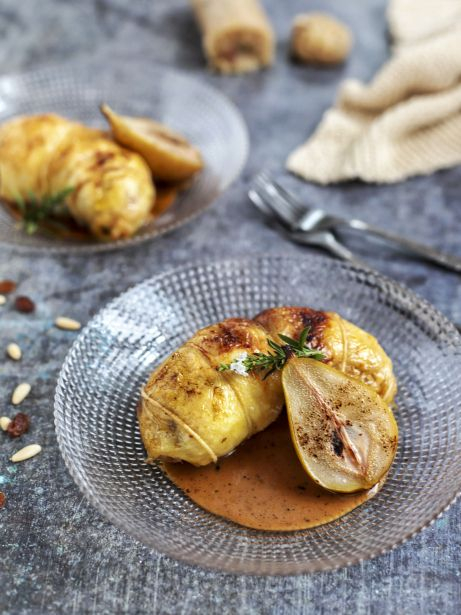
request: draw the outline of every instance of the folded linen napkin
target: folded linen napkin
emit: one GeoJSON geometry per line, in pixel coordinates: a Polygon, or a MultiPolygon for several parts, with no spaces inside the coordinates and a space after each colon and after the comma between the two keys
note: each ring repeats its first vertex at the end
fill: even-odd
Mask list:
{"type": "Polygon", "coordinates": [[[413,175],[430,173],[436,170],[461,164],[461,0],[391,0],[388,14],[391,31],[396,47],[393,55],[368,86],[354,79],[345,81],[340,90],[335,106],[326,112],[314,135],[290,155],[287,161],[287,168],[305,179],[324,184],[357,178],[369,182],[388,183],[398,181],[413,175]]]}
{"type": "Polygon", "coordinates": [[[461,25],[461,0],[391,0],[388,9],[388,16],[389,28],[393,39],[394,49],[404,48],[418,42],[429,39],[435,35],[446,33],[453,30],[461,25]]]}

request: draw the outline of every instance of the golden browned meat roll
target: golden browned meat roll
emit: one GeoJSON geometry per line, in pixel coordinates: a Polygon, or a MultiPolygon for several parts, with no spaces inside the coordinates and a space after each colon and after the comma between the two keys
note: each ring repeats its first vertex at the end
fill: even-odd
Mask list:
{"type": "Polygon", "coordinates": [[[172,460],[184,460],[198,466],[208,464],[233,451],[242,441],[267,427],[279,415],[284,403],[283,393],[279,373],[274,373],[263,381],[263,375],[253,372],[243,375],[231,371],[221,372],[217,369],[221,363],[231,363],[244,353],[268,352],[267,333],[257,322],[235,318],[204,328],[182,346],[154,371],[143,390],[139,414],[141,435],[150,460],[160,458],[172,460]]]}
{"type": "Polygon", "coordinates": [[[256,321],[265,328],[276,341],[280,341],[277,334],[281,333],[297,339],[305,327],[311,328],[308,340],[308,344],[323,351],[326,357],[325,361],[337,369],[368,384],[389,404],[393,402],[397,389],[396,380],[394,375],[391,361],[377,341],[373,336],[333,312],[318,311],[305,307],[280,307],[266,310],[255,317],[256,321]]]}
{"type": "Polygon", "coordinates": [[[211,67],[223,73],[242,73],[254,71],[271,64],[273,60],[274,50],[274,35],[263,6],[259,0],[190,0],[203,37],[202,41],[204,51],[211,67]]]}
{"type": "Polygon", "coordinates": [[[66,201],[73,218],[88,228],[99,239],[117,239],[133,235],[148,219],[155,199],[155,191],[148,166],[141,156],[125,149],[112,141],[102,132],[52,114],[19,117],[0,125],[0,198],[12,202],[20,197],[26,201],[32,192],[38,199],[60,192],[67,188],[73,188],[66,201]]]}
{"type": "Polygon", "coordinates": [[[311,327],[308,343],[311,347],[321,349],[325,356],[325,361],[335,368],[368,384],[389,404],[393,401],[396,391],[396,384],[391,362],[374,337],[332,312],[323,312],[301,307],[282,307],[265,310],[253,320],[229,319],[200,330],[156,369],[143,389],[139,413],[141,435],[150,459],[184,460],[198,466],[208,464],[233,451],[242,441],[265,428],[277,418],[284,404],[280,372],[274,372],[264,379],[264,372],[239,370],[218,371],[220,364],[237,364],[248,355],[272,352],[267,339],[280,342],[279,333],[298,339],[304,327],[311,327]]]}

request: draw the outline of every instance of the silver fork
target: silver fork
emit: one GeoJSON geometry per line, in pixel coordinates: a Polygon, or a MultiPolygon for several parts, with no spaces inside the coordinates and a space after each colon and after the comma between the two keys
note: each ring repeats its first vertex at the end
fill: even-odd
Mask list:
{"type": "MultiPolygon", "coordinates": [[[[307,233],[303,231],[293,231],[289,229],[283,224],[276,220],[276,224],[281,231],[296,243],[323,248],[334,256],[363,268],[368,268],[366,264],[359,260],[355,256],[347,247],[340,243],[332,231],[328,230],[320,230],[307,233]]],[[[249,198],[256,207],[261,212],[272,221],[274,221],[274,216],[273,211],[254,189],[250,189],[249,193],[249,198]]]]}
{"type": "Polygon", "coordinates": [[[268,174],[263,172],[256,177],[249,193],[250,199],[254,202],[255,195],[262,200],[271,211],[273,216],[283,225],[293,232],[310,234],[325,231],[331,231],[341,226],[373,235],[380,238],[398,245],[408,254],[415,255],[450,270],[461,273],[461,257],[446,254],[425,245],[379,228],[357,219],[348,219],[328,214],[322,209],[309,207],[302,203],[275,181],[270,178],[268,174]]]}

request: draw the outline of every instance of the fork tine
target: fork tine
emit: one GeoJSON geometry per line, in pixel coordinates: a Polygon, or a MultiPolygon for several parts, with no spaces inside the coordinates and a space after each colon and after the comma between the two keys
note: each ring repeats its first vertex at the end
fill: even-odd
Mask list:
{"type": "Polygon", "coordinates": [[[304,204],[282,186],[281,186],[279,182],[273,179],[273,184],[275,188],[279,193],[282,196],[289,202],[293,210],[297,213],[298,217],[300,217],[310,210],[310,208],[304,204]]]}
{"type": "Polygon", "coordinates": [[[256,185],[260,186],[262,190],[269,192],[273,196],[277,195],[283,197],[292,212],[299,216],[303,215],[307,208],[291,194],[282,187],[276,180],[272,179],[267,171],[262,171],[255,177],[254,182],[256,185]]]}
{"type": "Polygon", "coordinates": [[[286,224],[291,226],[297,223],[298,219],[303,214],[298,212],[296,208],[280,192],[273,182],[266,173],[261,173],[254,179],[254,189],[270,208],[274,214],[286,224]]]}
{"type": "Polygon", "coordinates": [[[283,199],[293,216],[295,216],[297,220],[306,213],[310,209],[305,206],[290,193],[285,189],[275,180],[271,180],[270,184],[271,188],[270,189],[272,193],[277,194],[278,199],[283,199]]]}
{"type": "Polygon", "coordinates": [[[270,178],[267,174],[266,172],[262,172],[256,176],[253,181],[253,185],[256,190],[261,194],[262,193],[267,193],[267,187],[270,183],[270,178]]]}
{"type": "Polygon", "coordinates": [[[267,184],[262,184],[262,182],[257,182],[251,190],[252,194],[249,195],[254,204],[261,209],[261,203],[270,214],[285,226],[292,228],[296,220],[289,210],[285,207],[285,202],[280,199],[276,194],[267,189],[267,184]],[[255,202],[255,195],[260,202],[255,202]]]}
{"type": "Polygon", "coordinates": [[[255,181],[267,192],[272,196],[277,199],[278,203],[283,198],[284,205],[289,211],[292,216],[298,219],[308,212],[309,208],[303,204],[292,194],[280,185],[280,183],[272,179],[267,172],[263,172],[258,175],[255,181]]]}
{"type": "Polygon", "coordinates": [[[257,209],[265,215],[273,219],[273,214],[271,209],[267,205],[257,190],[253,188],[251,188],[248,193],[250,199],[257,209]]]}
{"type": "Polygon", "coordinates": [[[282,228],[285,232],[290,229],[290,224],[287,223],[284,217],[280,215],[278,211],[268,205],[267,196],[268,195],[264,195],[255,188],[251,188],[248,192],[248,196],[250,200],[253,204],[261,213],[267,217],[273,222],[277,223],[278,226],[282,228]]]}
{"type": "Polygon", "coordinates": [[[294,242],[303,245],[311,245],[320,247],[337,257],[363,267],[367,267],[364,263],[360,262],[348,248],[338,241],[334,233],[328,230],[324,230],[310,233],[296,232],[287,229],[287,224],[284,218],[280,214],[279,210],[268,204],[269,195],[266,192],[262,193],[256,184],[263,184],[262,187],[266,187],[264,174],[260,174],[254,181],[254,185],[248,192],[248,197],[258,210],[273,220],[278,221],[278,227],[283,229],[285,235],[294,242]]]}
{"type": "Polygon", "coordinates": [[[260,171],[255,177],[254,176],[253,183],[259,183],[263,185],[270,182],[270,176],[268,172],[264,170],[260,171]]]}

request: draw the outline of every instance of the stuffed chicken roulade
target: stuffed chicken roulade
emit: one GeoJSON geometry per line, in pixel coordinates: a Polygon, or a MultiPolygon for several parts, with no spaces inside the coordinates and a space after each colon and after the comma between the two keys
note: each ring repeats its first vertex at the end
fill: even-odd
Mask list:
{"type": "Polygon", "coordinates": [[[139,413],[141,435],[150,460],[159,459],[186,461],[198,466],[214,462],[220,457],[230,453],[247,438],[264,429],[278,417],[284,405],[284,396],[279,372],[275,371],[265,378],[265,373],[255,370],[248,372],[220,371],[219,367],[257,352],[266,354],[272,352],[269,341],[279,342],[278,333],[297,339],[305,327],[310,327],[308,342],[311,347],[321,350],[328,364],[366,383],[375,389],[387,404],[392,402],[397,389],[391,362],[374,337],[333,313],[297,307],[282,307],[264,311],[253,320],[229,319],[202,329],[161,364],[152,374],[143,390],[139,413]]]}
{"type": "Polygon", "coordinates": [[[66,189],[73,189],[65,200],[71,216],[100,239],[118,239],[131,236],[148,220],[155,198],[155,191],[148,165],[141,156],[118,145],[102,132],[53,114],[31,116],[21,116],[6,122],[0,126],[0,198],[12,203],[20,199],[27,201],[31,195],[38,199],[59,193],[66,189]]]}
{"type": "Polygon", "coordinates": [[[200,330],[156,369],[143,389],[139,420],[142,438],[150,459],[162,458],[187,461],[195,465],[205,465],[233,451],[243,440],[264,429],[278,416],[284,404],[284,399],[279,373],[274,373],[264,380],[264,374],[253,372],[243,376],[231,371],[225,372],[217,371],[221,363],[230,363],[244,353],[268,352],[267,332],[256,322],[237,318],[227,320],[200,330]]]}

